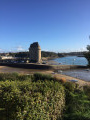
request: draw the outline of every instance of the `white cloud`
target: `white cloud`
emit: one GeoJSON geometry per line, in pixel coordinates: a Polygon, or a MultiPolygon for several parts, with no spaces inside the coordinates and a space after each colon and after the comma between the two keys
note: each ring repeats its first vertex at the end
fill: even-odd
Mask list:
{"type": "Polygon", "coordinates": [[[4,50],[0,48],[0,52],[4,52],[4,50]]]}
{"type": "Polygon", "coordinates": [[[81,48],[77,51],[87,51],[86,47],[82,47],[84,48],[81,48]]]}
{"type": "Polygon", "coordinates": [[[17,46],[16,49],[16,51],[20,52],[21,51],[25,51],[25,49],[21,46],[17,46]]]}

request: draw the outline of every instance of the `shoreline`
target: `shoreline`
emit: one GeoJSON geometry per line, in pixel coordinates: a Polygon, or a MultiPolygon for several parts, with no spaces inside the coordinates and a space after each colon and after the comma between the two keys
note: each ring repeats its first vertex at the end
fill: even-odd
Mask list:
{"type": "Polygon", "coordinates": [[[84,81],[84,80],[73,77],[66,75],[60,74],[56,72],[53,70],[47,70],[35,69],[31,69],[19,68],[4,66],[0,66],[0,73],[14,73],[15,72],[21,74],[26,74],[26,75],[30,74],[39,73],[51,75],[53,76],[56,75],[60,78],[65,78],[67,82],[68,81],[73,80],[78,80],[77,84],[79,84],[79,86],[90,85],[90,82],[84,81]],[[56,74],[53,74],[54,73],[56,74]]]}

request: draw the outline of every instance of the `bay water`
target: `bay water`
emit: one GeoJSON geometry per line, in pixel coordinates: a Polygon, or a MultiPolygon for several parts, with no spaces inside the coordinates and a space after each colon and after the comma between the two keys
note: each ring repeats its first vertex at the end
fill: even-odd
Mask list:
{"type": "MultiPolygon", "coordinates": [[[[57,62],[62,65],[81,65],[86,66],[88,63],[87,59],[84,57],[70,56],[65,56],[67,57],[57,58],[53,60],[56,62],[57,62]]],[[[62,71],[62,74],[66,75],[80,79],[90,82],[90,69],[75,69],[71,70],[68,70],[62,71]]]]}
{"type": "Polygon", "coordinates": [[[63,57],[54,59],[54,61],[60,63],[58,64],[67,65],[82,65],[86,66],[88,63],[87,59],[84,57],[70,56],[65,56],[67,57],[63,57]]]}

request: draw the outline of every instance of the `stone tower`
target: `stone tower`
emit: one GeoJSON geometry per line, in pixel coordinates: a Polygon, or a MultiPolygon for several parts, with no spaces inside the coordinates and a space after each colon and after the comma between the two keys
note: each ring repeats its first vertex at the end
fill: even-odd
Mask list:
{"type": "Polygon", "coordinates": [[[41,49],[38,43],[39,42],[35,42],[31,44],[29,49],[30,61],[31,62],[36,62],[40,63],[41,61],[41,49]]]}

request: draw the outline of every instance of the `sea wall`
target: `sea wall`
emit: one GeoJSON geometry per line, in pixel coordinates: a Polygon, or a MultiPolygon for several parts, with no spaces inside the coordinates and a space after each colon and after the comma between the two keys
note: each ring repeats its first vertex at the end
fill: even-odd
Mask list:
{"type": "Polygon", "coordinates": [[[0,66],[6,66],[19,68],[32,69],[39,69],[52,70],[60,70],[58,69],[62,70],[71,69],[84,68],[88,68],[85,66],[71,65],[50,65],[38,64],[28,63],[30,64],[24,63],[0,63],[0,66]]]}
{"type": "Polygon", "coordinates": [[[52,69],[52,66],[46,65],[37,64],[31,63],[32,64],[22,63],[0,63],[0,66],[6,66],[19,68],[32,69],[52,69]]]}

